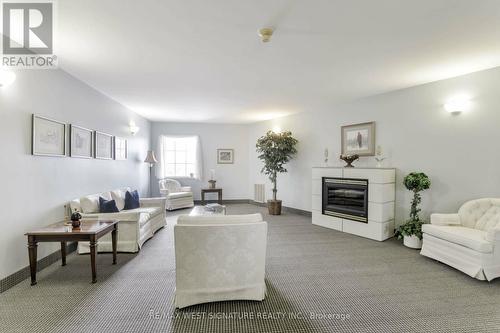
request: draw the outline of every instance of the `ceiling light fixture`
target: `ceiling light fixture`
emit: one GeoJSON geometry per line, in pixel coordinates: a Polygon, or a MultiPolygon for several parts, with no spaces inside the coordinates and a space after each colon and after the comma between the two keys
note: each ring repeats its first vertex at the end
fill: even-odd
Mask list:
{"type": "Polygon", "coordinates": [[[10,70],[0,69],[0,88],[3,88],[8,86],[14,82],[16,78],[16,74],[10,70]]]}
{"type": "Polygon", "coordinates": [[[265,42],[269,42],[273,33],[274,32],[272,28],[263,28],[259,30],[259,35],[262,39],[262,42],[267,43],[265,42]]]}

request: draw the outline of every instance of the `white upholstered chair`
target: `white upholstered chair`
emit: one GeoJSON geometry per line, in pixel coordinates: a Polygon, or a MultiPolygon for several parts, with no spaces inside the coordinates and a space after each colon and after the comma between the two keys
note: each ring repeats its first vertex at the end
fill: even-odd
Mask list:
{"type": "Polygon", "coordinates": [[[500,199],[486,198],[467,202],[459,209],[458,214],[431,214],[431,224],[423,224],[423,243],[421,254],[449,265],[477,279],[490,281],[500,276],[500,199]]]}
{"type": "Polygon", "coordinates": [[[263,221],[261,214],[252,214],[248,215],[217,215],[195,216],[180,216],[174,228],[176,275],[175,307],[180,308],[202,303],[233,300],[251,300],[260,301],[264,300],[266,294],[265,275],[265,266],[267,239],[267,223],[263,221]]]}
{"type": "Polygon", "coordinates": [[[159,181],[159,187],[161,196],[167,198],[166,210],[174,210],[176,209],[193,207],[194,205],[193,194],[190,186],[182,186],[177,180],[173,179],[163,179],[159,181]]]}

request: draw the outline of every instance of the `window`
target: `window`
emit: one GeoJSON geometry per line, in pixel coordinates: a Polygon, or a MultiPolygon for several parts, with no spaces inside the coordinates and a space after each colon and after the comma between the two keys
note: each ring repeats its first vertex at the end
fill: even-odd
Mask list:
{"type": "Polygon", "coordinates": [[[171,177],[191,177],[201,179],[201,148],[200,141],[198,136],[163,136],[165,135],[159,137],[159,160],[157,172],[158,179],[161,179],[171,177]]]}

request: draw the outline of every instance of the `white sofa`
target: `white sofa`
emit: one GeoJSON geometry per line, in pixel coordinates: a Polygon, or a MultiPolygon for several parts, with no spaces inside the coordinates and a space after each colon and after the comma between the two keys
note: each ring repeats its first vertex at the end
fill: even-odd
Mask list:
{"type": "MultiPolygon", "coordinates": [[[[126,191],[131,189],[125,188],[102,193],[90,195],[81,198],[75,199],[70,202],[70,207],[72,212],[77,211],[82,214],[82,219],[115,219],[119,220],[118,228],[117,251],[122,252],[138,252],[144,243],[153,236],[155,232],[166,225],[166,198],[140,198],[140,207],[135,209],[127,210],[123,210],[126,191]],[[114,199],[120,212],[114,213],[99,213],[99,196],[109,200],[114,199]]],[[[99,239],[98,244],[98,252],[112,252],[111,234],[109,234],[99,239]]],[[[89,253],[90,251],[88,242],[78,242],[78,253],[89,253]]]]}
{"type": "Polygon", "coordinates": [[[163,179],[159,181],[159,187],[161,196],[167,199],[166,207],[167,211],[184,208],[189,208],[194,206],[193,194],[191,187],[187,186],[182,186],[177,180],[173,179],[163,179]]]}
{"type": "Polygon", "coordinates": [[[267,223],[263,221],[260,214],[248,215],[219,215],[197,216],[180,216],[174,228],[176,275],[175,308],[183,308],[191,305],[210,302],[234,300],[253,300],[260,301],[264,300],[266,294],[265,275],[265,266],[267,239],[267,223]]]}
{"type": "Polygon", "coordinates": [[[431,224],[423,224],[423,243],[421,254],[449,265],[477,279],[490,281],[500,276],[500,199],[486,198],[467,202],[460,208],[458,214],[431,214],[431,224]]]}

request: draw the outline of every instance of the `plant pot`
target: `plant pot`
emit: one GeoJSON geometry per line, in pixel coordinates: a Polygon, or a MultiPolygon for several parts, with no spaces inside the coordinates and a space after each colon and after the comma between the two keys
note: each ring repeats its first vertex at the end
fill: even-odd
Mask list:
{"type": "Polygon", "coordinates": [[[272,215],[281,215],[282,201],[280,200],[268,200],[268,206],[269,214],[272,215]]]}
{"type": "Polygon", "coordinates": [[[422,240],[416,236],[414,235],[410,236],[404,236],[404,245],[407,247],[415,249],[421,249],[422,247],[422,240]]]}

